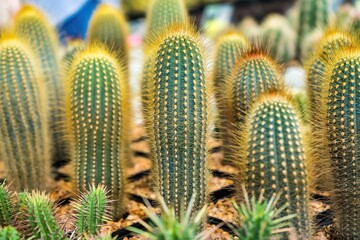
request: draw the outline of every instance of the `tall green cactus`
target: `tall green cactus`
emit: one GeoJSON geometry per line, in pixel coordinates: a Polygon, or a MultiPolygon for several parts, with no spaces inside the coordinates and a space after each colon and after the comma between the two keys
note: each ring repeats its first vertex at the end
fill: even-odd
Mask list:
{"type": "Polygon", "coordinates": [[[25,220],[25,224],[28,229],[27,233],[29,238],[49,240],[57,240],[66,239],[63,231],[59,227],[53,214],[53,205],[48,196],[43,193],[38,192],[34,192],[30,193],[22,193],[19,195],[21,208],[21,212],[22,216],[25,220]]]}
{"type": "Polygon", "coordinates": [[[67,152],[67,143],[63,126],[64,118],[63,106],[64,88],[60,72],[59,61],[60,61],[57,50],[58,49],[57,34],[44,15],[39,10],[32,6],[28,5],[24,5],[19,12],[15,19],[15,30],[19,36],[25,40],[29,41],[31,48],[35,50],[36,56],[40,59],[41,71],[46,83],[46,91],[48,95],[50,110],[50,124],[53,141],[52,150],[53,148],[53,158],[54,162],[68,160],[67,152]]]}
{"type": "Polygon", "coordinates": [[[334,187],[333,194],[333,207],[337,221],[337,225],[340,236],[346,239],[357,239],[360,233],[360,221],[359,217],[360,205],[359,201],[360,183],[358,177],[360,173],[360,165],[358,160],[359,152],[359,125],[360,109],[358,105],[360,100],[359,96],[360,72],[360,49],[348,49],[340,52],[330,63],[326,70],[328,74],[327,80],[327,89],[324,94],[325,111],[327,118],[327,138],[330,151],[331,174],[333,178],[333,183],[334,187]]]}
{"type": "Polygon", "coordinates": [[[154,81],[149,81],[150,90],[148,98],[151,104],[150,110],[151,118],[147,127],[152,145],[155,167],[154,167],[158,190],[168,205],[174,208],[177,217],[181,218],[181,210],[186,209],[192,196],[196,194],[194,212],[202,208],[206,201],[206,165],[207,153],[206,149],[207,137],[207,98],[209,90],[206,85],[203,56],[197,35],[187,28],[179,26],[173,26],[160,40],[157,49],[152,70],[154,81]]]}
{"type": "Polygon", "coordinates": [[[299,13],[298,30],[297,53],[300,54],[303,42],[306,36],[316,28],[320,27],[324,27],[328,25],[329,19],[330,5],[328,0],[299,0],[300,14],[299,13]]]}
{"type": "Polygon", "coordinates": [[[73,156],[75,163],[75,180],[77,188],[81,191],[92,185],[102,184],[109,189],[109,196],[111,200],[117,200],[113,202],[114,208],[114,217],[120,216],[124,207],[124,186],[125,178],[124,174],[125,152],[129,119],[126,114],[128,110],[128,96],[126,80],[126,76],[119,66],[115,57],[99,47],[92,47],[78,54],[71,68],[71,75],[67,93],[67,110],[70,121],[71,133],[71,141],[74,147],[73,156]]]}
{"type": "Polygon", "coordinates": [[[45,92],[45,84],[39,76],[36,62],[29,47],[20,40],[12,36],[4,36],[0,40],[0,68],[1,72],[0,77],[0,119],[1,123],[0,136],[0,154],[5,164],[6,177],[8,182],[12,182],[12,187],[17,190],[30,189],[44,189],[50,174],[50,153],[49,149],[51,142],[48,135],[48,125],[47,98],[45,92]]]}
{"type": "MultiPolygon", "coordinates": [[[[269,198],[276,193],[282,192],[283,196],[279,199],[278,206],[282,206],[288,203],[288,209],[282,214],[298,214],[292,221],[293,226],[297,229],[298,234],[301,239],[307,239],[311,236],[310,227],[310,220],[308,210],[309,195],[307,181],[307,170],[305,164],[305,154],[299,119],[294,109],[286,98],[282,96],[282,93],[273,92],[262,95],[256,103],[252,107],[246,122],[246,127],[241,129],[238,133],[238,139],[244,139],[238,143],[238,148],[241,149],[245,146],[245,150],[240,155],[237,162],[239,169],[245,169],[245,177],[244,172],[240,173],[239,179],[245,179],[246,187],[250,195],[256,196],[260,195],[261,191],[265,191],[264,197],[269,198]]],[[[237,189],[242,189],[238,184],[237,189]]]]}
{"type": "Polygon", "coordinates": [[[107,47],[109,51],[115,52],[120,64],[124,64],[126,72],[128,68],[129,57],[127,40],[128,30],[127,23],[124,14],[120,10],[113,7],[107,4],[102,4],[97,7],[94,13],[89,24],[88,33],[88,42],[90,45],[96,43],[100,43],[107,47]]]}

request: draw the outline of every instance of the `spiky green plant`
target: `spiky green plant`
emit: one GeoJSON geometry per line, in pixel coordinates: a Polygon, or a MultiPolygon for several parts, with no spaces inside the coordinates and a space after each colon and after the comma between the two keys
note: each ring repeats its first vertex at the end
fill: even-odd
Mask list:
{"type": "Polygon", "coordinates": [[[5,164],[6,178],[8,182],[12,182],[12,187],[17,190],[30,189],[34,189],[38,188],[43,189],[46,187],[47,179],[50,174],[50,155],[49,146],[51,142],[48,135],[48,116],[46,104],[47,100],[45,92],[45,83],[41,80],[36,62],[31,51],[27,45],[17,38],[10,34],[1,36],[0,43],[0,67],[1,71],[0,78],[0,118],[1,123],[0,138],[0,154],[5,164]]]}
{"type": "Polygon", "coordinates": [[[45,193],[41,193],[36,191],[31,192],[33,193],[20,193],[19,195],[21,211],[21,215],[24,220],[23,224],[27,227],[27,237],[34,239],[55,240],[66,239],[63,232],[60,228],[53,214],[53,204],[45,193]]]}
{"type": "Polygon", "coordinates": [[[326,88],[323,95],[323,100],[325,104],[326,124],[326,138],[330,151],[330,156],[331,173],[333,180],[333,207],[335,214],[337,228],[340,236],[345,239],[357,239],[360,233],[360,224],[358,211],[360,206],[359,199],[360,183],[358,177],[360,173],[360,165],[358,160],[359,152],[359,121],[356,121],[360,115],[359,101],[360,67],[360,50],[350,48],[339,52],[333,60],[329,62],[327,67],[326,88]]]}
{"type": "Polygon", "coordinates": [[[89,48],[78,55],[71,68],[70,80],[68,84],[67,99],[66,106],[70,122],[69,124],[71,135],[70,139],[73,146],[73,157],[75,164],[75,181],[77,189],[81,191],[88,188],[92,185],[96,185],[101,184],[109,190],[109,196],[110,200],[117,200],[113,202],[114,212],[114,217],[120,217],[124,208],[124,187],[125,179],[124,172],[125,156],[126,158],[125,150],[127,141],[128,124],[129,120],[127,115],[128,107],[128,94],[126,80],[126,76],[119,66],[115,57],[99,47],[94,46],[89,48]]]}
{"type": "Polygon", "coordinates": [[[330,6],[328,0],[299,0],[300,14],[299,13],[298,30],[297,53],[300,54],[303,42],[306,36],[312,31],[316,28],[324,27],[328,25],[329,19],[330,6]]]}
{"type": "Polygon", "coordinates": [[[127,39],[128,33],[128,29],[126,20],[124,14],[120,10],[113,7],[107,4],[102,4],[97,7],[90,21],[88,31],[88,42],[90,45],[96,43],[100,43],[107,47],[107,49],[115,53],[116,53],[119,63],[124,65],[125,67],[126,74],[128,70],[128,65],[129,57],[127,39]]]}
{"type": "Polygon", "coordinates": [[[3,240],[19,240],[21,239],[19,234],[17,230],[13,227],[9,226],[2,228],[0,228],[0,239],[3,240]]]}
{"type": "Polygon", "coordinates": [[[206,85],[203,55],[197,35],[191,30],[178,24],[171,27],[159,40],[151,72],[153,81],[149,81],[149,89],[147,99],[149,99],[149,122],[147,128],[150,140],[154,165],[154,172],[157,188],[167,204],[175,209],[176,215],[180,218],[181,206],[186,208],[193,194],[197,194],[194,207],[195,211],[206,204],[206,163],[207,155],[206,146],[208,134],[207,127],[207,100],[209,89],[206,85]]]}
{"type": "Polygon", "coordinates": [[[109,200],[107,195],[107,191],[104,187],[100,186],[96,187],[92,186],[89,190],[81,195],[79,200],[74,203],[76,223],[76,233],[80,235],[85,234],[94,236],[100,229],[101,224],[110,219],[108,217],[110,212],[109,209],[109,200]]]}
{"type": "Polygon", "coordinates": [[[35,54],[40,60],[41,73],[46,83],[46,91],[48,98],[48,102],[50,109],[50,127],[52,138],[53,162],[68,160],[67,151],[67,143],[63,126],[64,118],[63,106],[64,90],[63,82],[61,78],[59,63],[60,59],[57,50],[58,48],[57,35],[54,29],[41,11],[30,5],[24,5],[18,13],[15,19],[15,30],[20,37],[29,42],[29,43],[35,54]]]}
{"type": "Polygon", "coordinates": [[[11,192],[8,187],[5,183],[1,183],[3,184],[0,184],[0,226],[5,226],[12,225],[13,223],[16,212],[17,211],[15,207],[16,206],[14,200],[15,198],[14,193],[11,192]]]}
{"type": "Polygon", "coordinates": [[[206,239],[211,233],[211,231],[201,231],[201,228],[203,221],[204,216],[206,212],[206,205],[198,212],[193,213],[193,209],[195,202],[195,196],[190,201],[187,209],[182,210],[181,214],[182,216],[180,222],[173,208],[168,207],[164,200],[160,196],[160,201],[163,212],[160,216],[150,209],[150,204],[147,204],[147,208],[143,208],[145,212],[150,219],[150,225],[141,220],[140,222],[146,229],[146,231],[137,228],[131,227],[127,227],[127,229],[135,233],[137,233],[149,239],[156,240],[187,240],[191,239],[198,240],[206,239]]]}
{"type": "Polygon", "coordinates": [[[297,216],[296,214],[292,214],[281,217],[283,211],[287,208],[287,204],[279,207],[277,204],[281,196],[281,194],[274,195],[269,199],[264,198],[264,191],[261,191],[258,199],[253,195],[250,199],[244,187],[243,186],[244,199],[245,201],[239,205],[235,202],[233,202],[234,207],[239,217],[239,223],[240,227],[238,228],[232,227],[235,234],[239,239],[248,240],[265,240],[273,238],[276,238],[279,233],[291,231],[290,230],[291,223],[288,221],[297,216]]]}
{"type": "Polygon", "coordinates": [[[299,113],[300,113],[302,121],[305,123],[308,123],[309,119],[309,99],[306,92],[304,91],[294,91],[292,95],[292,98],[295,106],[299,113]]]}
{"type": "Polygon", "coordinates": [[[237,143],[240,154],[236,157],[237,161],[236,163],[240,171],[237,183],[237,189],[241,189],[240,183],[245,181],[246,188],[251,196],[259,196],[262,190],[264,193],[264,197],[269,199],[274,193],[284,192],[283,196],[279,201],[277,207],[288,204],[289,206],[284,214],[292,214],[296,213],[298,216],[291,221],[301,239],[308,239],[311,234],[311,225],[308,210],[309,194],[307,182],[307,169],[305,165],[305,154],[299,119],[294,109],[288,100],[284,97],[282,92],[271,92],[260,96],[259,100],[253,105],[243,128],[237,133],[237,139],[243,139],[237,143]]]}
{"type": "Polygon", "coordinates": [[[281,15],[275,14],[270,14],[265,20],[262,25],[262,36],[265,40],[268,45],[273,56],[275,56],[277,60],[283,63],[286,63],[294,58],[296,54],[296,33],[291,27],[287,19],[281,15]]]}
{"type": "Polygon", "coordinates": [[[66,51],[62,58],[63,65],[65,66],[65,70],[67,71],[70,69],[71,65],[75,58],[78,53],[85,50],[86,47],[84,42],[81,40],[75,40],[77,41],[70,42],[67,47],[66,51]]]}

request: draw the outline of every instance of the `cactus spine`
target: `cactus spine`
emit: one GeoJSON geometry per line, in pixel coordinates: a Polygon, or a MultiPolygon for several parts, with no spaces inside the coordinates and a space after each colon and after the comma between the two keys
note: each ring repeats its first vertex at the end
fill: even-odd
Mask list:
{"type": "Polygon", "coordinates": [[[208,89],[205,82],[203,56],[197,35],[186,27],[176,26],[171,27],[166,35],[161,38],[155,55],[154,66],[152,71],[154,81],[150,81],[149,99],[151,107],[151,124],[147,127],[151,140],[155,165],[155,172],[158,189],[166,204],[174,208],[176,216],[180,219],[182,210],[186,209],[192,196],[196,194],[194,213],[205,205],[206,199],[206,165],[207,153],[206,149],[207,137],[207,95],[208,89]]]}
{"type": "Polygon", "coordinates": [[[28,229],[29,236],[35,239],[54,240],[66,239],[63,232],[60,228],[55,219],[53,215],[53,205],[48,196],[43,193],[38,192],[34,192],[30,193],[22,193],[19,195],[21,208],[22,213],[27,225],[28,229]]]}
{"type": "Polygon", "coordinates": [[[67,93],[67,109],[69,115],[73,147],[74,147],[73,156],[75,163],[75,179],[77,188],[81,191],[92,185],[102,184],[110,190],[109,195],[114,204],[115,217],[119,216],[124,206],[124,180],[125,182],[124,170],[126,139],[128,128],[128,119],[126,115],[128,108],[128,102],[126,76],[119,66],[115,58],[105,50],[94,46],[79,54],[76,59],[72,64],[70,80],[67,93]]]}
{"type": "Polygon", "coordinates": [[[0,115],[1,123],[0,138],[1,136],[0,151],[1,155],[6,167],[6,177],[9,182],[13,181],[13,186],[16,190],[44,188],[50,173],[49,156],[48,115],[46,105],[47,99],[44,93],[45,84],[38,76],[36,63],[33,59],[30,49],[18,39],[10,36],[3,36],[0,42],[0,68],[1,72],[0,77],[0,115]]]}
{"type": "MultiPolygon", "coordinates": [[[[259,97],[259,101],[254,104],[246,122],[246,127],[240,131],[238,137],[243,138],[243,142],[237,146],[239,149],[245,146],[245,150],[239,159],[237,163],[240,169],[245,169],[246,187],[250,195],[255,196],[260,195],[261,191],[265,191],[264,197],[269,198],[274,194],[280,192],[284,194],[278,202],[278,206],[289,205],[287,209],[283,214],[297,214],[292,223],[297,230],[298,234],[301,239],[307,239],[311,236],[310,229],[310,221],[308,210],[307,170],[305,166],[305,155],[301,133],[299,120],[294,109],[282,94],[274,92],[265,94],[259,97]],[[246,162],[246,166],[242,165],[246,162]]],[[[241,175],[239,179],[243,179],[241,175]]],[[[237,189],[241,189],[239,185],[237,189]]]]}
{"type": "Polygon", "coordinates": [[[337,227],[342,238],[349,239],[356,239],[360,233],[359,206],[359,197],[360,185],[358,177],[360,173],[360,165],[358,160],[359,152],[359,125],[360,109],[358,105],[359,101],[360,67],[360,49],[350,49],[341,51],[330,64],[325,71],[328,73],[327,82],[327,91],[324,92],[324,98],[327,120],[327,138],[330,150],[331,174],[333,178],[334,187],[333,196],[333,207],[337,221],[337,227]]]}
{"type": "Polygon", "coordinates": [[[60,75],[59,62],[59,57],[57,51],[58,44],[57,41],[57,36],[54,29],[50,25],[48,21],[39,10],[32,6],[28,5],[24,5],[16,17],[15,22],[15,29],[18,35],[25,40],[29,41],[31,48],[35,49],[35,53],[40,61],[41,70],[46,84],[50,108],[50,125],[53,142],[52,148],[53,150],[53,158],[54,162],[58,161],[67,160],[66,152],[67,144],[64,131],[62,125],[64,121],[63,105],[64,89],[60,75]]]}
{"type": "Polygon", "coordinates": [[[329,12],[330,12],[328,0],[299,0],[300,12],[299,16],[298,29],[297,54],[300,54],[304,40],[308,34],[318,27],[324,27],[328,24],[329,20],[329,12]]]}
{"type": "Polygon", "coordinates": [[[97,7],[94,13],[89,24],[88,35],[88,42],[90,45],[96,43],[102,43],[107,47],[109,51],[116,53],[118,59],[120,64],[124,64],[126,70],[127,72],[128,66],[129,57],[127,41],[128,29],[126,20],[124,14],[118,9],[116,9],[106,4],[102,4],[97,7]]]}

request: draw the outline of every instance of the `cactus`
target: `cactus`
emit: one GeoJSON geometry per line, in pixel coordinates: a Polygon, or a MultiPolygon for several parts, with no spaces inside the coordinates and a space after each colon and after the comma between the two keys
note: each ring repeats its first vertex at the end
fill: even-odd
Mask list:
{"type": "Polygon", "coordinates": [[[302,122],[307,123],[308,123],[309,119],[309,99],[305,91],[294,91],[292,95],[292,97],[294,104],[296,108],[300,114],[302,122]]]}
{"type": "Polygon", "coordinates": [[[39,10],[32,6],[28,5],[24,5],[15,18],[15,30],[20,37],[28,41],[40,61],[41,71],[45,81],[47,90],[50,108],[50,129],[53,141],[52,147],[53,151],[53,162],[68,160],[67,151],[67,144],[65,134],[63,127],[64,118],[63,105],[64,89],[61,77],[59,65],[59,57],[57,51],[58,46],[57,39],[57,34],[43,14],[39,10]]]}
{"type": "Polygon", "coordinates": [[[0,78],[0,112],[1,126],[0,135],[0,154],[5,164],[6,177],[9,182],[12,182],[12,187],[17,190],[41,188],[45,188],[50,171],[50,156],[49,145],[51,142],[48,135],[48,116],[46,104],[47,100],[44,89],[46,84],[40,80],[37,70],[37,65],[29,48],[22,41],[15,37],[5,34],[0,40],[0,67],[1,71],[0,78]]]}
{"type": "Polygon", "coordinates": [[[127,42],[127,37],[128,33],[127,24],[124,14],[118,9],[116,9],[107,4],[102,4],[97,7],[94,13],[89,24],[88,33],[88,42],[90,45],[96,43],[100,43],[107,47],[109,51],[116,53],[119,63],[124,65],[124,69],[128,72],[128,66],[129,56],[127,42]]]}
{"type": "Polygon", "coordinates": [[[14,201],[15,197],[14,195],[5,184],[6,183],[2,183],[1,185],[0,183],[0,226],[5,226],[12,225],[14,220],[14,217],[16,213],[15,203],[14,201]]]}
{"type": "Polygon", "coordinates": [[[208,134],[207,123],[207,98],[209,89],[206,85],[204,73],[203,53],[197,35],[187,27],[176,25],[171,27],[160,39],[159,44],[156,48],[156,55],[152,71],[154,81],[149,81],[150,92],[148,91],[150,121],[147,127],[153,151],[154,171],[157,181],[157,187],[166,204],[174,208],[176,216],[180,218],[182,207],[186,208],[193,194],[197,195],[194,206],[194,211],[198,211],[206,203],[206,163],[207,155],[206,146],[208,134]]]}
{"type": "Polygon", "coordinates": [[[296,47],[296,33],[291,27],[287,19],[281,15],[275,14],[270,14],[265,20],[262,25],[262,36],[268,44],[271,51],[272,55],[276,57],[277,60],[283,63],[286,63],[291,60],[295,57],[296,47]]]}
{"type": "Polygon", "coordinates": [[[244,180],[246,184],[246,188],[251,196],[259,196],[261,191],[264,191],[264,197],[269,199],[275,193],[283,192],[283,196],[279,201],[277,205],[279,207],[288,204],[289,206],[284,214],[297,214],[296,218],[291,221],[301,239],[307,239],[311,236],[310,221],[308,210],[309,195],[307,181],[307,170],[305,164],[305,155],[302,138],[299,119],[294,109],[281,92],[271,92],[260,96],[259,99],[252,107],[244,126],[237,134],[238,139],[243,139],[238,143],[237,148],[242,149],[245,145],[245,150],[238,156],[237,164],[239,169],[245,169],[245,176],[243,176],[244,172],[240,173],[237,189],[240,189],[239,183],[244,180]]]}
{"type": "Polygon", "coordinates": [[[73,158],[75,162],[75,181],[78,190],[82,191],[92,185],[102,184],[109,189],[109,198],[116,201],[113,202],[115,212],[114,217],[120,216],[124,207],[124,184],[125,178],[124,174],[125,152],[129,120],[126,114],[128,111],[128,94],[127,89],[126,76],[119,66],[115,57],[100,47],[93,46],[79,54],[72,65],[68,90],[66,94],[67,100],[66,106],[70,123],[71,141],[73,144],[73,158]]]}
{"type": "Polygon", "coordinates": [[[261,33],[260,27],[258,23],[254,18],[250,17],[246,17],[238,24],[238,28],[247,38],[252,40],[258,38],[260,35],[260,31],[261,33]]]}
{"type": "Polygon", "coordinates": [[[48,196],[43,193],[34,191],[31,193],[20,193],[19,198],[20,198],[21,212],[25,221],[23,224],[27,225],[29,237],[36,239],[55,240],[66,239],[63,232],[57,223],[55,218],[53,214],[53,205],[48,196]]]}
{"type": "Polygon", "coordinates": [[[70,42],[67,48],[65,53],[62,58],[62,61],[66,71],[70,71],[70,68],[73,61],[75,57],[79,52],[84,51],[86,47],[84,42],[80,40],[75,40],[77,41],[70,42]]]}
{"type": "Polygon", "coordinates": [[[265,53],[257,49],[253,48],[246,52],[242,57],[235,65],[231,76],[227,81],[226,86],[227,96],[229,96],[228,103],[231,112],[230,114],[233,118],[232,122],[234,122],[237,127],[239,123],[243,123],[245,116],[254,100],[256,100],[258,95],[273,89],[282,89],[284,84],[281,77],[279,65],[265,53]]]}
{"type": "Polygon", "coordinates": [[[94,235],[100,230],[100,226],[108,219],[106,215],[109,215],[109,210],[107,192],[105,188],[100,186],[96,187],[92,186],[86,193],[82,194],[79,201],[75,202],[74,206],[76,210],[75,219],[76,217],[76,230],[77,234],[85,234],[94,235]]]}
{"type": "Polygon", "coordinates": [[[311,32],[315,29],[327,26],[329,19],[330,6],[327,0],[299,0],[300,13],[299,15],[298,30],[297,53],[300,54],[305,37],[311,32]]]}
{"type": "Polygon", "coordinates": [[[10,226],[6,226],[8,227],[0,228],[0,239],[3,240],[20,240],[20,236],[16,229],[10,226]]]}
{"type": "Polygon", "coordinates": [[[359,76],[360,60],[360,50],[350,48],[339,52],[329,63],[326,69],[327,74],[323,101],[325,105],[326,123],[326,137],[330,151],[330,156],[331,173],[333,180],[333,207],[337,221],[337,226],[340,236],[346,239],[357,239],[360,233],[359,206],[359,198],[360,184],[358,180],[358,176],[360,172],[360,166],[358,161],[359,151],[358,143],[359,137],[359,123],[357,120],[360,115],[360,110],[357,104],[359,103],[359,87],[360,80],[359,76]]]}

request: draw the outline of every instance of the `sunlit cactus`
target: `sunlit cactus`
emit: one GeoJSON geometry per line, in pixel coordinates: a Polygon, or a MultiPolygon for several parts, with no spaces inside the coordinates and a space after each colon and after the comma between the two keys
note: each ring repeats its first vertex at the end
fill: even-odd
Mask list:
{"type": "Polygon", "coordinates": [[[288,205],[287,210],[281,215],[296,214],[296,217],[291,221],[301,239],[308,239],[311,235],[311,226],[309,214],[309,195],[307,179],[307,170],[306,166],[304,144],[301,133],[301,128],[299,118],[295,110],[281,92],[271,92],[260,96],[258,101],[253,105],[245,123],[245,127],[241,128],[237,133],[237,139],[239,139],[236,146],[239,150],[235,163],[240,171],[236,185],[236,189],[241,190],[240,184],[244,181],[250,196],[258,196],[264,190],[264,198],[269,198],[274,194],[282,192],[283,196],[279,199],[278,206],[288,205]]]}
{"type": "Polygon", "coordinates": [[[129,120],[127,116],[128,108],[128,94],[126,80],[126,76],[119,66],[115,57],[99,47],[92,47],[80,53],[72,64],[70,80],[68,84],[67,99],[67,109],[70,122],[71,141],[73,146],[73,156],[75,167],[75,181],[78,190],[82,191],[92,185],[96,185],[101,184],[109,190],[109,199],[113,200],[114,217],[120,217],[124,208],[124,185],[125,179],[124,166],[126,158],[126,149],[128,126],[129,120]]]}
{"type": "Polygon", "coordinates": [[[15,37],[4,35],[0,40],[0,104],[1,108],[0,113],[1,124],[0,137],[0,154],[5,164],[6,178],[8,182],[12,182],[12,188],[17,190],[30,189],[43,189],[47,186],[47,181],[50,175],[50,147],[51,141],[48,134],[48,123],[47,100],[45,92],[45,84],[40,76],[38,72],[38,66],[29,47],[20,40],[15,37]]]}
{"type": "Polygon", "coordinates": [[[48,98],[48,103],[50,107],[50,121],[49,123],[53,142],[52,146],[53,162],[68,160],[67,152],[67,144],[63,125],[64,119],[63,105],[64,101],[64,87],[60,72],[58,50],[57,34],[41,11],[30,5],[24,5],[18,13],[15,19],[15,31],[21,38],[29,42],[30,46],[40,61],[41,73],[46,83],[46,91],[48,98]]]}
{"type": "Polygon", "coordinates": [[[203,55],[197,35],[191,30],[186,27],[175,25],[162,37],[157,48],[152,69],[153,81],[149,81],[150,92],[148,90],[149,112],[150,116],[147,128],[153,151],[152,155],[155,165],[154,170],[157,187],[166,204],[174,208],[176,216],[180,219],[182,210],[186,208],[192,196],[196,194],[194,206],[196,212],[206,204],[206,165],[207,153],[206,148],[208,132],[207,127],[207,100],[209,89],[205,80],[205,75],[203,55]]]}

